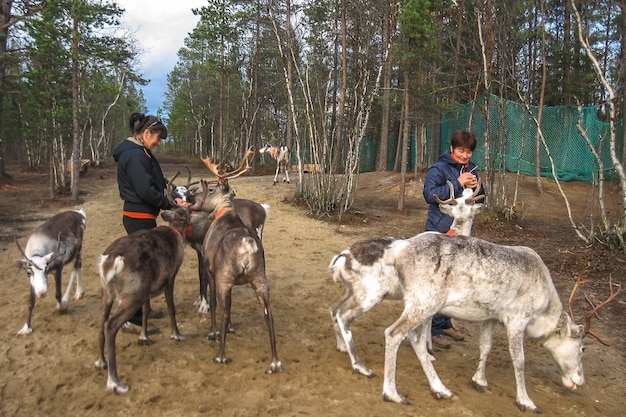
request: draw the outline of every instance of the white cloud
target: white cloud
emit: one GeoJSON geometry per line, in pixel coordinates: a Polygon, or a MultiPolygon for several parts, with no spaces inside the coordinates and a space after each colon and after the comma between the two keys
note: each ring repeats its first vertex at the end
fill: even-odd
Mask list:
{"type": "Polygon", "coordinates": [[[192,9],[206,5],[207,0],[117,0],[118,5],[126,10],[121,20],[129,29],[140,44],[140,49],[144,51],[139,58],[141,65],[140,70],[150,82],[143,90],[147,102],[148,112],[154,114],[161,105],[166,88],[166,76],[174,67],[176,63],[178,50],[184,46],[184,40],[195,27],[200,18],[192,13],[192,9]]]}

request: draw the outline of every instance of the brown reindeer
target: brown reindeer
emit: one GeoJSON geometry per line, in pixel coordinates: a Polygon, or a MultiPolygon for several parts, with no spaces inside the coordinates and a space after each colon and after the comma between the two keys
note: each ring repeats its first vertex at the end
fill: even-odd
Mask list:
{"type": "Polygon", "coordinates": [[[282,371],[282,364],[277,356],[274,323],[269,297],[269,286],[266,277],[264,251],[259,235],[244,224],[241,218],[233,208],[233,191],[227,181],[247,172],[250,168],[249,161],[252,151],[248,150],[239,168],[231,172],[219,173],[219,166],[208,157],[202,160],[212,174],[216,175],[217,181],[202,180],[203,195],[191,208],[211,213],[214,217],[203,242],[204,263],[209,274],[211,325],[208,338],[213,340],[220,334],[220,346],[218,356],[213,360],[217,363],[229,363],[225,353],[226,336],[230,325],[231,295],[233,286],[250,284],[253,289],[262,308],[270,339],[271,361],[267,374],[282,371]],[[223,313],[220,332],[217,332],[215,321],[215,308],[218,299],[223,313]]]}
{"type": "Polygon", "coordinates": [[[164,292],[172,329],[171,338],[177,341],[183,340],[184,336],[179,331],[176,322],[174,300],[174,281],[184,257],[184,233],[189,224],[190,216],[188,209],[180,208],[162,213],[163,219],[169,222],[169,226],[161,226],[148,230],[141,230],[119,238],[109,245],[100,257],[99,270],[102,292],[102,307],[103,313],[99,336],[99,356],[95,364],[96,369],[108,369],[107,388],[117,394],[126,393],[130,388],[120,382],[117,371],[115,344],[117,333],[126,321],[130,319],[139,308],[143,309],[142,331],[139,337],[139,344],[150,344],[147,328],[150,310],[149,299],[164,292]],[[111,314],[115,300],[119,302],[115,311],[111,314]],[[105,346],[108,353],[108,360],[104,357],[105,346]]]}

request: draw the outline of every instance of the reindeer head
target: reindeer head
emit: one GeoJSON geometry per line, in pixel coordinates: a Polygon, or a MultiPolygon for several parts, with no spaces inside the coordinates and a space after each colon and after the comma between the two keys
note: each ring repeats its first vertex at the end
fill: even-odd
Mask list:
{"type": "Polygon", "coordinates": [[[566,388],[575,389],[585,383],[582,360],[585,348],[583,339],[584,335],[584,329],[582,325],[577,325],[567,313],[563,312],[560,317],[557,327],[550,336],[547,337],[543,345],[551,354],[553,358],[560,368],[562,383],[566,388]]]}
{"type": "Polygon", "coordinates": [[[198,188],[193,186],[199,183],[199,181],[191,182],[191,173],[189,167],[185,167],[188,173],[187,185],[181,186],[175,186],[174,180],[180,175],[180,171],[175,174],[168,182],[167,187],[167,194],[171,201],[175,202],[177,198],[178,199],[183,200],[181,201],[192,203],[194,202],[194,196],[198,188]]]}
{"type": "Polygon", "coordinates": [[[35,295],[40,298],[44,298],[47,294],[48,287],[47,280],[49,270],[58,267],[63,261],[63,255],[65,254],[60,252],[60,235],[57,251],[49,253],[45,255],[34,255],[29,258],[19,243],[17,239],[15,241],[18,248],[24,257],[25,258],[15,261],[16,266],[17,266],[26,270],[29,282],[35,295]]]}
{"type": "Polygon", "coordinates": [[[246,153],[239,167],[233,171],[229,172],[220,172],[219,164],[214,163],[211,157],[203,158],[202,161],[211,173],[217,178],[213,181],[201,180],[201,184],[203,190],[201,195],[196,196],[195,202],[191,207],[192,210],[196,210],[205,211],[210,213],[218,210],[223,207],[227,207],[231,205],[231,201],[234,196],[234,192],[228,183],[228,180],[238,177],[248,171],[251,167],[249,163],[249,158],[254,154],[251,147],[246,153]]]}
{"type": "Polygon", "coordinates": [[[481,183],[479,178],[474,191],[470,188],[464,189],[462,196],[455,199],[454,194],[454,185],[449,181],[446,181],[450,189],[450,197],[444,201],[439,199],[438,195],[434,195],[435,200],[439,205],[439,209],[444,213],[454,218],[453,224],[450,229],[461,235],[470,235],[474,217],[482,211],[483,204],[474,204],[484,199],[485,195],[478,195],[481,188],[481,183]]]}

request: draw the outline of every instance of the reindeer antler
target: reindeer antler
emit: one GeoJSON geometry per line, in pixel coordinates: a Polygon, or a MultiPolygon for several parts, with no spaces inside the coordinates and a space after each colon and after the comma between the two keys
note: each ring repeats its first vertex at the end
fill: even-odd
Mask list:
{"type": "Polygon", "coordinates": [[[466,204],[471,204],[484,199],[485,195],[484,194],[480,195],[478,195],[481,189],[481,182],[480,177],[478,177],[477,182],[477,184],[473,193],[470,197],[465,200],[466,204]]]}
{"type": "Polygon", "coordinates": [[[446,182],[449,187],[450,191],[450,197],[446,200],[444,201],[439,198],[437,194],[434,194],[433,196],[435,200],[438,204],[450,204],[454,205],[458,203],[455,199],[454,196],[454,187],[451,181],[447,180],[446,182]]]}
{"type": "Polygon", "coordinates": [[[253,149],[254,148],[250,147],[245,154],[243,159],[238,168],[230,172],[220,173],[219,166],[221,164],[216,164],[211,157],[201,158],[202,161],[210,172],[217,177],[219,183],[222,183],[226,180],[235,178],[243,174],[248,171],[251,167],[249,163],[249,158],[254,154],[253,149]]]}
{"type": "MultiPolygon", "coordinates": [[[[593,332],[591,330],[591,318],[598,313],[597,312],[615,299],[621,290],[621,284],[613,284],[612,273],[609,277],[610,296],[606,300],[596,306],[588,313],[585,321],[584,330],[585,335],[589,335],[597,340],[602,344],[609,347],[612,343],[606,342],[593,332]],[[617,290],[615,291],[613,286],[617,286],[617,290]]],[[[573,319],[572,305],[572,301],[575,293],[580,286],[588,281],[584,281],[582,278],[584,271],[578,277],[568,300],[568,306],[570,315],[573,319]]]]}

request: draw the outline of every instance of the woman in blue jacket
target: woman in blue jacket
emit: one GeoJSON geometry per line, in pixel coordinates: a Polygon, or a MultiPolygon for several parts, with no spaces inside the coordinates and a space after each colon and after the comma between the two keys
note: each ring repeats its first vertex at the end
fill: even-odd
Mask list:
{"type": "MultiPolygon", "coordinates": [[[[451,136],[450,150],[439,157],[436,163],[429,168],[424,184],[423,196],[429,205],[425,231],[434,231],[442,233],[448,232],[453,221],[452,217],[442,212],[434,198],[435,195],[442,196],[449,196],[450,190],[447,181],[452,182],[454,189],[454,197],[457,198],[461,196],[465,188],[476,188],[478,179],[477,166],[470,160],[477,143],[475,135],[467,131],[457,131],[451,136]]],[[[443,349],[450,349],[450,343],[445,339],[446,334],[454,340],[463,340],[464,338],[453,326],[449,316],[437,313],[432,320],[432,344],[443,349]]],[[[479,195],[484,193],[484,189],[480,189],[479,195]]]]}

